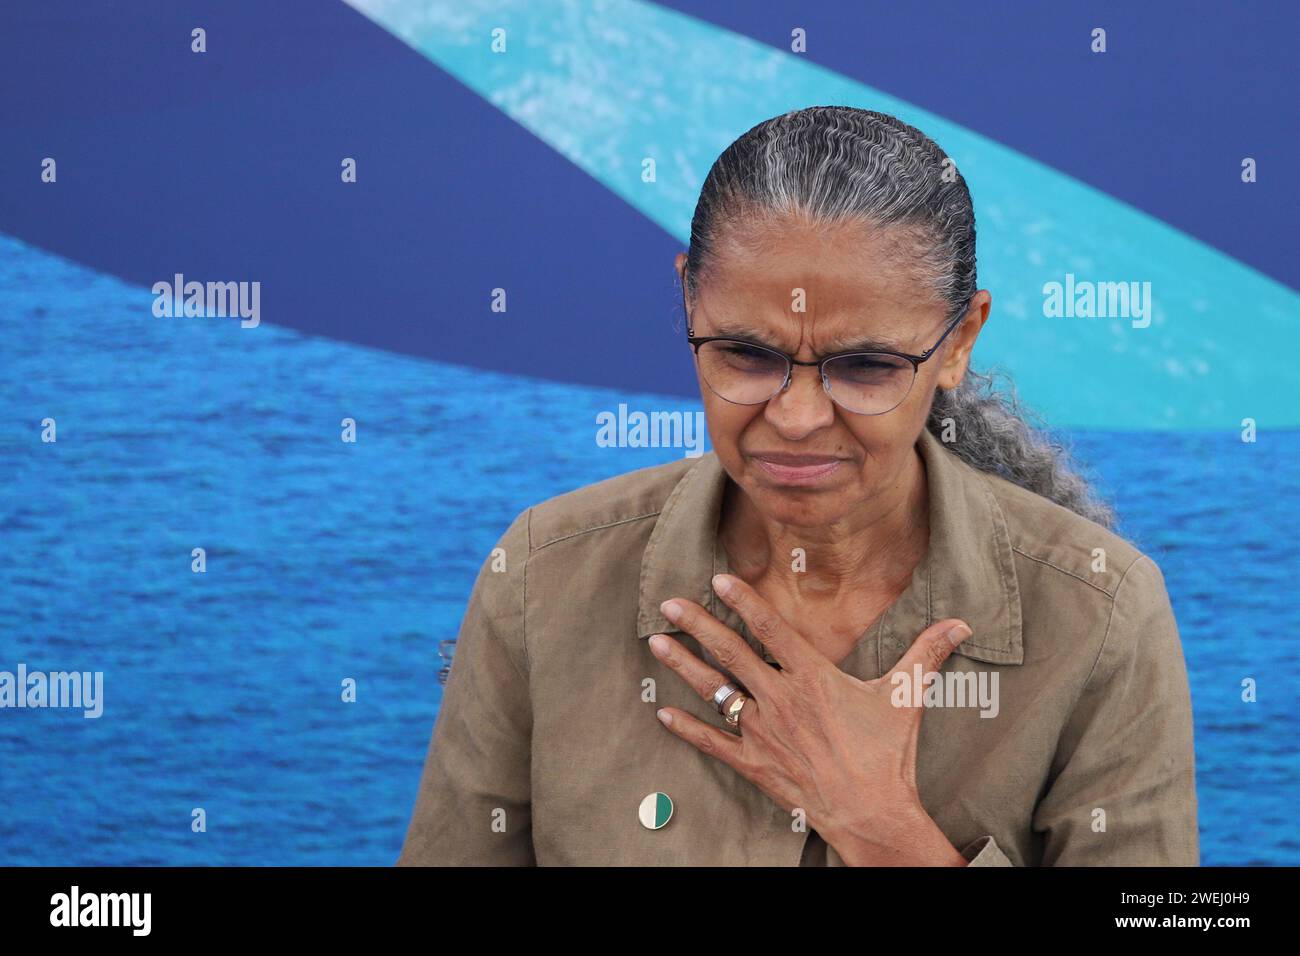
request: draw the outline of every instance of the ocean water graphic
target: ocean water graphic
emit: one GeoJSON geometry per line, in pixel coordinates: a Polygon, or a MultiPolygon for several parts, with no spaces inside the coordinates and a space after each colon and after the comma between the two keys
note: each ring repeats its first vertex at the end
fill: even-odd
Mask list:
{"type": "MultiPolygon", "coordinates": [[[[614,474],[680,457],[680,449],[598,449],[595,415],[618,407],[699,409],[646,394],[556,385],[364,350],[275,328],[240,329],[237,319],[153,318],[151,294],[0,236],[0,659],[0,669],[103,670],[106,714],[96,721],[62,710],[0,711],[0,864],[390,864],[400,847],[440,697],[438,642],[454,636],[478,567],[515,513],[541,499],[614,474]],[[207,551],[207,574],[189,570],[194,547],[207,551]],[[39,441],[46,416],[57,421],[58,443],[39,441]],[[357,681],[357,703],[339,700],[344,678],[357,681]],[[339,440],[345,417],[357,422],[356,444],[339,440]],[[208,832],[190,832],[191,811],[202,807],[208,832]]],[[[1300,675],[1291,611],[1300,554],[1297,541],[1300,435],[1263,424],[1257,444],[1242,444],[1235,429],[1189,434],[1074,431],[1071,440],[1119,506],[1126,532],[1161,564],[1181,626],[1195,713],[1203,859],[1206,864],[1297,864],[1300,848],[1294,816],[1300,758],[1290,727],[1300,675]],[[1240,702],[1242,679],[1259,681],[1258,703],[1240,702]]]]}

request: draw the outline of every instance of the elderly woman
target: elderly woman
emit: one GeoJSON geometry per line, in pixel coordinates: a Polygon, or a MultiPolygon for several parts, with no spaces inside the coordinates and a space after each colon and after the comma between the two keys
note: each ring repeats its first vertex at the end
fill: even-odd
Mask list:
{"type": "Polygon", "coordinates": [[[1053,443],[1020,418],[1014,399],[968,367],[991,304],[990,292],[976,289],[975,221],[967,185],[934,141],[886,114],[845,107],[813,107],[766,120],[732,143],[709,171],[694,214],[689,251],[675,262],[714,452],[616,477],[539,504],[517,516],[484,566],[471,595],[400,864],[721,865],[1196,865],[1198,857],[1192,725],[1185,667],[1174,617],[1157,564],[1110,530],[1111,518],[1053,443]]]}

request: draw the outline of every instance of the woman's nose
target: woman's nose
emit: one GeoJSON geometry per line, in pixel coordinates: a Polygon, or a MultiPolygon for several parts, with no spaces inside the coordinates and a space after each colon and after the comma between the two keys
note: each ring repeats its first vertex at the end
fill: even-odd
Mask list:
{"type": "Polygon", "coordinates": [[[826,390],[818,368],[814,366],[794,366],[785,387],[768,401],[765,411],[766,418],[788,439],[797,440],[807,434],[831,423],[834,418],[834,403],[826,390]]]}

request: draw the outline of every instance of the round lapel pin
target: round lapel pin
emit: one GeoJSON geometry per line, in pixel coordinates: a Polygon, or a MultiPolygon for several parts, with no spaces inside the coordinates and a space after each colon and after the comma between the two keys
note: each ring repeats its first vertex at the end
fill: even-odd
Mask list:
{"type": "Polygon", "coordinates": [[[647,828],[653,830],[660,829],[668,823],[672,815],[674,807],[672,801],[666,793],[660,792],[655,792],[646,796],[640,803],[638,814],[641,824],[647,828]]]}

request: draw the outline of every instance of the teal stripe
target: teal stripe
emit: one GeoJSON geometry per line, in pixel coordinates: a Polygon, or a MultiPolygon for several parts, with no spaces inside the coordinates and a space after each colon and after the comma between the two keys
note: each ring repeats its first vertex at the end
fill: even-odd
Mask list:
{"type": "Polygon", "coordinates": [[[927,132],[950,154],[969,182],[976,206],[981,286],[993,291],[993,312],[974,355],[977,367],[1002,366],[1012,371],[1024,399],[1057,425],[1121,429],[1176,428],[1238,429],[1243,418],[1255,418],[1262,429],[1300,426],[1300,403],[1293,399],[1300,377],[1283,344],[1300,323],[1300,295],[1165,223],[972,131],[804,59],[652,4],[621,0],[599,3],[570,0],[349,0],[360,10],[471,88],[685,244],[699,188],[713,160],[737,135],[768,117],[808,105],[835,103],[887,111],[927,132]],[[1150,328],[1134,329],[1129,319],[1045,318],[1043,283],[1065,280],[1066,272],[1093,282],[1150,281],[1154,306],[1150,328]],[[491,53],[492,30],[506,29],[507,53],[491,53]],[[640,181],[644,157],[656,159],[657,183],[640,181]]]}
{"type": "Polygon", "coordinates": [[[655,827],[659,828],[665,825],[671,816],[673,808],[673,804],[666,794],[660,792],[657,796],[656,804],[655,823],[655,827]]]}

